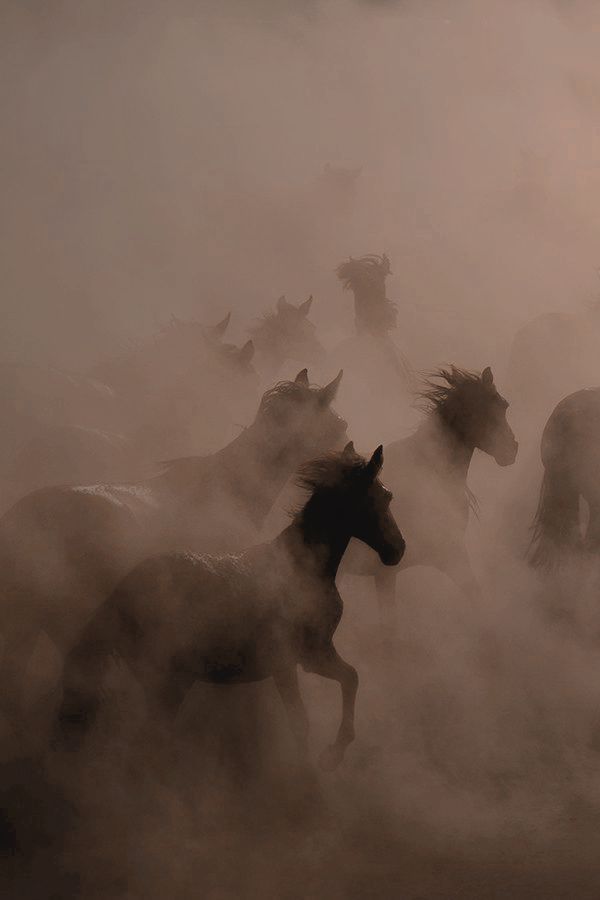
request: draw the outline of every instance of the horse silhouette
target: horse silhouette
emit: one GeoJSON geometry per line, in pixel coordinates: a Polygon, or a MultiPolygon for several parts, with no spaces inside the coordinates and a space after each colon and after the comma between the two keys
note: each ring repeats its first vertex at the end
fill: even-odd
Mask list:
{"type": "Polygon", "coordinates": [[[428,381],[422,394],[427,412],[426,418],[411,436],[386,446],[386,477],[395,498],[393,509],[400,518],[408,549],[399,567],[388,570],[382,568],[376,556],[360,545],[352,546],[348,554],[345,567],[350,574],[374,575],[382,618],[391,627],[394,621],[397,571],[416,565],[432,566],[449,576],[462,592],[471,595],[478,594],[478,586],[472,571],[465,544],[465,535],[472,498],[467,486],[467,476],[475,448],[492,456],[499,465],[506,466],[515,462],[518,445],[506,419],[507,401],[496,391],[491,370],[487,367],[481,375],[451,367],[438,372],[428,381]]]}
{"type": "Polygon", "coordinates": [[[249,330],[255,346],[262,372],[268,376],[275,376],[286,361],[296,362],[305,361],[312,365],[320,362],[324,355],[324,350],[316,335],[316,327],[308,318],[313,300],[312,296],[297,305],[288,302],[283,295],[277,301],[275,311],[264,316],[249,330]]]}
{"type": "Polygon", "coordinates": [[[44,630],[62,652],[70,647],[92,613],[127,569],[146,556],[164,549],[188,548],[219,552],[242,549],[253,542],[277,495],[300,463],[341,443],[346,433],[346,423],[330,408],[343,373],[323,388],[310,386],[305,368],[293,382],[281,382],[264,394],[254,422],[226,447],[211,456],[184,458],[170,463],[155,477],[132,484],[103,484],[45,488],[23,497],[0,520],[0,591],[4,645],[0,676],[6,701],[15,700],[17,714],[26,665],[38,635],[44,630]]]}
{"type": "Polygon", "coordinates": [[[147,461],[165,456],[190,453],[206,435],[205,422],[211,420],[211,451],[231,437],[231,423],[240,421],[250,405],[257,401],[258,381],[252,362],[255,348],[250,340],[240,348],[223,340],[230,321],[228,315],[215,326],[207,326],[200,322],[183,320],[173,317],[154,337],[97,366],[94,371],[113,388],[118,398],[117,409],[119,417],[114,429],[126,434],[137,448],[139,459],[147,461]]]}
{"type": "Polygon", "coordinates": [[[508,386],[516,406],[523,411],[525,423],[530,424],[533,416],[536,424],[541,428],[559,400],[570,393],[600,382],[600,367],[597,350],[600,337],[600,303],[596,302],[573,312],[546,312],[532,319],[520,328],[514,336],[510,352],[508,376],[508,386]]]}
{"type": "Polygon", "coordinates": [[[357,259],[351,258],[337,267],[336,272],[345,289],[353,292],[356,333],[339,344],[328,357],[345,370],[346,378],[340,402],[350,410],[358,407],[362,411],[356,426],[361,429],[354,439],[369,440],[372,433],[382,435],[386,441],[396,434],[410,413],[409,405],[413,387],[413,374],[409,364],[392,336],[397,323],[397,306],[386,296],[386,280],[391,271],[389,257],[370,254],[357,259]]]}
{"type": "Polygon", "coordinates": [[[390,261],[386,254],[379,256],[375,254],[369,254],[357,259],[351,258],[337,266],[336,273],[346,290],[350,290],[354,297],[355,326],[358,334],[369,334],[380,337],[395,329],[397,324],[397,309],[395,304],[386,297],[386,280],[391,271],[390,261]]]}
{"type": "Polygon", "coordinates": [[[193,683],[199,680],[219,684],[238,684],[273,678],[288,713],[301,753],[306,755],[308,723],[298,684],[297,666],[341,683],[343,717],[335,741],[321,756],[321,763],[326,769],[337,767],[354,735],[354,706],[358,683],[357,671],[339,656],[332,641],[344,606],[335,584],[337,569],[351,537],[368,543],[384,565],[397,565],[404,551],[404,542],[390,509],[391,494],[377,479],[384,460],[381,445],[368,462],[356,454],[350,442],[342,452],[313,460],[299,469],[298,483],[312,494],[290,524],[271,542],[254,547],[237,556],[208,557],[190,553],[162,554],[143,562],[124,578],[96,613],[79,641],[67,656],[63,680],[63,697],[57,720],[56,738],[71,748],[79,744],[95,720],[101,701],[104,671],[114,655],[126,662],[144,688],[150,715],[173,718],[193,683]]]}
{"type": "Polygon", "coordinates": [[[600,549],[600,480],[598,476],[598,449],[600,445],[600,387],[576,391],[560,401],[551,414],[542,433],[541,444],[541,456],[544,472],[534,524],[529,559],[533,566],[551,570],[557,568],[571,555],[578,552],[598,553],[600,549]],[[580,517],[580,497],[587,502],[589,513],[589,520],[584,534],[580,517]]]}

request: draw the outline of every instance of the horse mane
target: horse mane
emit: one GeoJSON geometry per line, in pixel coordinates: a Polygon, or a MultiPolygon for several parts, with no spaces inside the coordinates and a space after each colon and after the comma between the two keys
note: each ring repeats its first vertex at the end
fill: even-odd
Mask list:
{"type": "Polygon", "coordinates": [[[253,337],[260,336],[263,334],[275,334],[279,332],[278,323],[278,312],[269,311],[256,318],[254,324],[248,327],[247,332],[253,337]]]}
{"type": "Polygon", "coordinates": [[[348,477],[366,469],[368,464],[364,458],[357,454],[350,456],[343,451],[333,452],[333,451],[304,463],[297,471],[294,483],[302,489],[312,493],[338,486],[345,481],[348,477]]]}
{"type": "MultiPolygon", "coordinates": [[[[417,394],[418,403],[424,412],[431,415],[447,408],[465,387],[481,384],[481,374],[450,365],[427,374],[423,388],[417,394]]],[[[480,518],[480,505],[477,497],[465,483],[465,493],[469,508],[476,518],[480,518]]]]}
{"type": "Polygon", "coordinates": [[[306,391],[318,391],[319,387],[307,387],[306,385],[291,381],[284,380],[277,383],[266,391],[262,396],[256,418],[266,411],[281,398],[288,398],[294,400],[300,400],[306,396],[306,391]]]}
{"type": "Polygon", "coordinates": [[[379,284],[383,282],[390,271],[389,261],[386,255],[368,254],[356,259],[351,257],[346,261],[338,265],[335,271],[339,280],[343,282],[344,289],[353,290],[365,281],[379,284]]]}
{"type": "Polygon", "coordinates": [[[481,383],[481,374],[451,365],[433,371],[426,374],[422,389],[416,395],[422,409],[428,413],[434,413],[446,406],[448,402],[467,386],[473,386],[481,383]]]}

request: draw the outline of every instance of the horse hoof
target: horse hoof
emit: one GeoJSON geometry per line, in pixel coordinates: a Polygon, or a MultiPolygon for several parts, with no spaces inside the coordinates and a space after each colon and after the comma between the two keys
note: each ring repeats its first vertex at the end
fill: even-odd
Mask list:
{"type": "Polygon", "coordinates": [[[344,755],[344,748],[333,745],[327,748],[319,755],[319,762],[320,768],[324,771],[333,771],[339,766],[343,759],[344,755]]]}

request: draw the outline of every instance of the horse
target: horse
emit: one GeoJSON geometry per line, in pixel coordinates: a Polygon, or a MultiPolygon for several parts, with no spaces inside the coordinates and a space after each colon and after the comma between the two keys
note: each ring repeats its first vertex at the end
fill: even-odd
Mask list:
{"type": "MultiPolygon", "coordinates": [[[[541,428],[559,400],[567,394],[597,383],[600,379],[597,348],[600,335],[600,302],[596,302],[575,312],[546,312],[534,318],[520,328],[515,335],[510,352],[508,382],[511,393],[523,414],[527,424],[531,424],[531,416],[535,416],[535,425],[541,428]]],[[[532,429],[537,437],[538,433],[537,427],[532,429]]]]}
{"type": "Polygon", "coordinates": [[[397,324],[397,306],[386,297],[386,279],[391,273],[390,261],[385,253],[380,256],[375,254],[368,254],[358,259],[350,258],[337,266],[336,271],[337,277],[343,284],[344,289],[352,291],[354,298],[355,326],[358,334],[369,334],[380,337],[395,329],[397,324]]]}
{"type": "Polygon", "coordinates": [[[88,477],[101,478],[109,474],[113,477],[122,477],[127,463],[126,443],[114,431],[117,403],[115,392],[107,385],[98,380],[50,366],[40,366],[4,363],[0,367],[0,421],[2,426],[3,440],[0,450],[0,502],[3,508],[23,494],[44,483],[67,481],[77,471],[87,473],[88,477]]]}
{"type": "Polygon", "coordinates": [[[44,631],[64,653],[121,575],[139,560],[158,550],[184,547],[220,552],[242,549],[253,542],[276,497],[300,463],[341,443],[346,433],[346,423],[331,407],[343,373],[323,388],[309,385],[307,370],[303,369],[292,382],[280,382],[263,395],[255,420],[236,439],[212,456],[183,458],[167,463],[159,474],[138,483],[50,487],[33,492],[20,500],[0,518],[0,597],[2,602],[4,651],[0,668],[0,680],[5,698],[18,698],[27,662],[39,634],[44,631]]]}
{"type": "Polygon", "coordinates": [[[297,483],[311,495],[286,528],[273,541],[254,547],[237,556],[209,557],[187,552],[163,553],[141,563],[121,581],[97,612],[66,659],[62,682],[63,695],[58,714],[54,743],[75,749],[89,731],[99,711],[104,672],[113,656],[125,662],[142,685],[152,717],[174,718],[185,696],[196,681],[225,685],[262,681],[272,676],[286,709],[302,758],[307,754],[308,722],[298,683],[297,667],[339,682],[342,692],[342,718],[335,742],[322,753],[319,761],[324,769],[337,768],[354,736],[354,708],[358,685],[357,671],[336,652],[333,640],[344,606],[335,584],[337,570],[351,537],[365,542],[386,566],[396,565],[402,557],[405,543],[390,509],[391,494],[378,479],[383,463],[383,447],[377,447],[368,462],[356,453],[351,441],[342,451],[312,460],[300,468],[297,483]]]}
{"type": "Polygon", "coordinates": [[[354,435],[355,439],[369,440],[372,433],[377,432],[386,441],[395,436],[410,414],[409,404],[412,394],[414,377],[410,365],[396,343],[392,334],[397,322],[397,307],[386,295],[386,280],[391,271],[389,257],[370,254],[357,259],[351,258],[337,266],[336,273],[344,288],[354,293],[355,325],[356,333],[339,344],[328,357],[346,372],[344,388],[340,401],[342,405],[347,404],[348,413],[360,408],[361,414],[357,423],[362,431],[354,435]],[[399,403],[400,398],[405,400],[404,404],[399,403]]]}
{"type": "Polygon", "coordinates": [[[264,375],[276,376],[286,361],[296,362],[305,361],[312,365],[317,364],[323,359],[325,352],[316,335],[316,327],[308,318],[313,301],[312,296],[297,305],[288,302],[283,294],[277,301],[275,311],[264,316],[255,324],[249,330],[259,358],[259,365],[264,375]]]}
{"type": "Polygon", "coordinates": [[[529,560],[533,567],[553,571],[575,554],[598,554],[600,547],[600,480],[598,476],[598,448],[600,444],[600,388],[588,388],[571,393],[558,403],[548,419],[542,434],[540,451],[544,471],[537,510],[533,524],[533,534],[529,552],[529,560]],[[587,503],[589,515],[587,527],[583,530],[580,513],[580,497],[587,503]]]}
{"type": "Polygon", "coordinates": [[[390,570],[383,569],[376,556],[361,546],[351,547],[347,555],[345,569],[350,574],[370,575],[374,577],[382,621],[392,630],[394,626],[397,572],[416,565],[431,566],[447,575],[463,593],[473,598],[479,594],[479,588],[471,567],[465,543],[465,535],[470,509],[475,501],[467,486],[467,477],[474,450],[479,449],[491,456],[502,467],[512,465],[516,458],[518,445],[506,417],[508,403],[496,389],[491,368],[485,368],[481,375],[451,366],[433,373],[421,391],[426,417],[413,434],[386,446],[386,474],[395,499],[393,509],[401,518],[408,549],[400,565],[390,570]]]}
{"type": "Polygon", "coordinates": [[[231,437],[231,423],[239,421],[255,401],[258,390],[258,379],[252,363],[254,348],[252,340],[239,347],[223,340],[231,318],[230,313],[215,326],[207,326],[197,321],[184,321],[173,316],[152,340],[141,344],[118,357],[100,364],[92,371],[112,386],[118,396],[120,417],[115,429],[125,433],[138,448],[141,461],[190,452],[205,435],[204,423],[210,418],[212,428],[213,450],[231,437]],[[193,429],[196,422],[202,422],[203,432],[198,433],[193,429]]]}

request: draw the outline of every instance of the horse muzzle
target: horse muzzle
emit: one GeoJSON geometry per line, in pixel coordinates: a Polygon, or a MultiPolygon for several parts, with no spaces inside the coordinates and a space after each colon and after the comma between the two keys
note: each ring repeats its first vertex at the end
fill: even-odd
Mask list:
{"type": "Polygon", "coordinates": [[[497,464],[502,467],[506,467],[514,464],[516,460],[518,451],[518,442],[515,440],[512,446],[496,453],[494,457],[497,464]]]}
{"type": "Polygon", "coordinates": [[[379,551],[379,556],[382,563],[387,566],[394,566],[399,564],[403,557],[406,549],[406,545],[404,539],[400,537],[400,541],[389,545],[379,551]]]}

